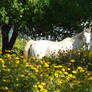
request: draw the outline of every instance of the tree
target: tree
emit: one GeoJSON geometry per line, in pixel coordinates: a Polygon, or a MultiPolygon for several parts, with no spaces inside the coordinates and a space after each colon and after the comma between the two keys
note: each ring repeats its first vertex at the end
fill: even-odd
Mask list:
{"type": "Polygon", "coordinates": [[[90,0],[85,0],[87,1],[81,0],[45,0],[0,0],[0,23],[2,26],[2,52],[5,53],[5,50],[11,50],[15,41],[17,37],[19,32],[28,34],[27,33],[25,30],[25,26],[27,26],[29,28],[28,33],[29,33],[34,37],[37,33],[39,37],[40,36],[44,36],[49,35],[57,37],[57,35],[63,34],[65,36],[70,35],[74,30],[78,30],[75,32],[80,32],[83,27],[82,28],[81,23],[88,21],[89,21],[89,24],[92,20],[92,1],[90,0]],[[70,32],[67,34],[64,33],[64,29],[61,33],[61,31],[56,31],[52,28],[57,26],[62,27],[68,31],[70,32]],[[13,27],[14,25],[14,30],[12,38],[11,38],[9,42],[8,35],[9,31],[12,25],[13,27]]]}

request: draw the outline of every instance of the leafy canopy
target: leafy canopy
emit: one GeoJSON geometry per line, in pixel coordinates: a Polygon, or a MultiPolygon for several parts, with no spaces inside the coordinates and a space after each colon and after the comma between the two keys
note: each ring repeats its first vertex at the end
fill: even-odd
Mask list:
{"type": "MultiPolygon", "coordinates": [[[[25,32],[24,30],[25,24],[29,29],[30,30],[29,33],[31,33],[33,35],[37,34],[41,34],[42,32],[42,35],[51,34],[56,33],[56,31],[53,31],[53,26],[61,26],[65,28],[70,30],[70,31],[75,29],[78,30],[81,28],[81,23],[87,21],[91,21],[92,17],[92,0],[85,0],[87,1],[81,0],[0,0],[0,24],[2,25],[4,23],[9,23],[16,26],[17,29],[23,33],[25,32]],[[35,32],[33,29],[34,27],[36,30],[35,32]]],[[[61,33],[57,33],[58,36],[61,33]]]]}

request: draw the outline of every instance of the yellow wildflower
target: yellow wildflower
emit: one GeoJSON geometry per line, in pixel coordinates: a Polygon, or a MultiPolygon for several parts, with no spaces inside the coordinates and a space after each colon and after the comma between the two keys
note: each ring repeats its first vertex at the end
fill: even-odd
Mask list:
{"type": "Polygon", "coordinates": [[[78,70],[79,68],[80,72],[84,72],[85,70],[81,67],[79,65],[78,70]]]}
{"type": "Polygon", "coordinates": [[[19,57],[14,58],[17,60],[19,60],[19,57]]]}
{"type": "Polygon", "coordinates": [[[88,80],[92,80],[92,76],[88,78],[88,80]]]}
{"type": "Polygon", "coordinates": [[[87,73],[88,77],[90,75],[92,75],[92,73],[90,72],[87,73]]]}
{"type": "Polygon", "coordinates": [[[11,59],[11,55],[10,54],[6,54],[7,57],[11,59]]]}
{"type": "Polygon", "coordinates": [[[55,72],[54,76],[55,74],[55,77],[58,77],[59,76],[57,72],[55,72]]]}
{"type": "Polygon", "coordinates": [[[45,63],[44,65],[45,67],[49,67],[49,64],[45,63]]]}
{"type": "Polygon", "coordinates": [[[63,83],[63,80],[61,79],[57,81],[57,84],[60,85],[63,83]]]}
{"type": "Polygon", "coordinates": [[[61,92],[60,89],[55,90],[57,91],[53,91],[56,92],[61,92]]]}
{"type": "Polygon", "coordinates": [[[86,70],[81,69],[80,72],[84,72],[86,70]]]}
{"type": "Polygon", "coordinates": [[[76,61],[73,59],[71,59],[70,62],[74,63],[76,61]]]}
{"type": "Polygon", "coordinates": [[[26,69],[23,71],[26,73],[30,72],[26,69]]]}
{"type": "Polygon", "coordinates": [[[43,77],[43,74],[38,75],[41,77],[43,77]]]}
{"type": "Polygon", "coordinates": [[[37,88],[37,85],[33,85],[34,88],[37,88]]]}
{"type": "Polygon", "coordinates": [[[67,75],[72,78],[73,75],[71,74],[67,75]]]}
{"type": "Polygon", "coordinates": [[[7,72],[10,72],[12,70],[8,69],[7,68],[7,72]]]}
{"type": "Polygon", "coordinates": [[[28,63],[26,63],[26,67],[34,67],[28,63]]]}
{"type": "Polygon", "coordinates": [[[80,66],[77,68],[80,70],[84,69],[80,66]]]}
{"type": "Polygon", "coordinates": [[[41,85],[45,86],[46,84],[47,83],[41,82],[41,85]]]}
{"type": "Polygon", "coordinates": [[[75,74],[78,72],[74,70],[73,69],[72,73],[75,74]]]}
{"type": "Polygon", "coordinates": [[[40,63],[43,64],[43,61],[41,60],[40,59],[40,63]]]}
{"type": "Polygon", "coordinates": [[[40,71],[36,68],[34,69],[36,73],[40,71]]]}
{"type": "Polygon", "coordinates": [[[3,53],[1,52],[0,52],[1,55],[3,53]]]}
{"type": "Polygon", "coordinates": [[[64,66],[61,65],[57,65],[59,66],[55,65],[54,68],[62,68],[64,66]]]}
{"type": "Polygon", "coordinates": [[[77,77],[73,75],[72,78],[75,79],[77,77]]]}
{"type": "Polygon", "coordinates": [[[16,78],[16,81],[20,80],[18,79],[20,78],[16,78]]]}
{"type": "Polygon", "coordinates": [[[26,75],[21,74],[20,77],[24,77],[26,75]]]}
{"type": "Polygon", "coordinates": [[[0,59],[0,63],[5,64],[4,60],[1,58],[0,59]]]}
{"type": "Polygon", "coordinates": [[[62,69],[63,73],[65,70],[63,67],[62,69]]]}
{"type": "Polygon", "coordinates": [[[1,80],[4,82],[6,82],[6,80],[4,79],[1,80]]]}
{"type": "Polygon", "coordinates": [[[32,56],[31,57],[32,60],[36,60],[36,58],[32,56]]]}
{"type": "Polygon", "coordinates": [[[36,92],[40,92],[37,88],[36,92]]]}
{"type": "Polygon", "coordinates": [[[16,64],[19,64],[19,60],[16,60],[16,64]]]}
{"type": "Polygon", "coordinates": [[[47,77],[51,80],[53,80],[53,77],[51,76],[47,77]]]}
{"type": "Polygon", "coordinates": [[[41,83],[39,82],[38,80],[37,85],[41,83]]]}
{"type": "Polygon", "coordinates": [[[70,78],[69,76],[66,76],[66,80],[67,82],[71,79],[70,78]]]}
{"type": "Polygon", "coordinates": [[[7,66],[3,64],[2,63],[2,67],[5,68],[7,66]]]}
{"type": "Polygon", "coordinates": [[[42,92],[48,92],[48,90],[47,89],[43,89],[42,92]]]}
{"type": "Polygon", "coordinates": [[[5,90],[9,90],[8,89],[7,85],[6,87],[4,87],[5,90]]]}
{"type": "Polygon", "coordinates": [[[65,75],[68,75],[68,72],[64,72],[65,75]]]}
{"type": "Polygon", "coordinates": [[[12,52],[9,50],[5,50],[5,52],[12,52]]]}
{"type": "Polygon", "coordinates": [[[3,86],[0,88],[5,91],[9,90],[8,89],[8,87],[6,85],[5,87],[3,86]]]}
{"type": "Polygon", "coordinates": [[[43,85],[39,84],[38,87],[41,89],[39,90],[43,90],[43,85]]]}
{"type": "Polygon", "coordinates": [[[69,67],[67,70],[71,70],[69,67]]]}
{"type": "Polygon", "coordinates": [[[17,82],[16,87],[19,87],[21,85],[18,83],[17,82]]]}
{"type": "Polygon", "coordinates": [[[59,69],[60,68],[64,67],[62,65],[58,65],[59,69]]]}

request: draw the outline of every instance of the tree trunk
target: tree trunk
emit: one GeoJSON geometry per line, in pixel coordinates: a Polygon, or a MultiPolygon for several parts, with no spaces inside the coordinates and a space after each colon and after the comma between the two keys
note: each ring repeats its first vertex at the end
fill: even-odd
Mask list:
{"type": "Polygon", "coordinates": [[[15,42],[18,35],[18,32],[14,30],[14,31],[10,40],[9,43],[8,49],[11,50],[12,49],[15,42]]]}
{"type": "Polygon", "coordinates": [[[8,24],[4,24],[1,29],[2,29],[2,54],[5,54],[6,52],[6,50],[11,50],[12,49],[16,39],[18,35],[18,34],[14,29],[13,34],[9,42],[9,39],[8,34],[10,30],[11,26],[8,24]]]}

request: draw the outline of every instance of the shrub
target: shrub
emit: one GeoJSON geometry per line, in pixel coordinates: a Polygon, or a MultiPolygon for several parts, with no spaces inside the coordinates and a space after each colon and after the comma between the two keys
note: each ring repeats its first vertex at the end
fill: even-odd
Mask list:
{"type": "Polygon", "coordinates": [[[0,91],[3,92],[40,92],[91,92],[92,88],[92,51],[90,50],[85,51],[81,50],[76,53],[72,53],[69,55],[64,55],[59,57],[59,59],[52,58],[48,58],[46,57],[40,60],[38,60],[34,57],[26,58],[26,60],[22,54],[20,54],[20,50],[15,52],[17,53],[9,54],[7,54],[3,56],[0,56],[0,91]]]}

